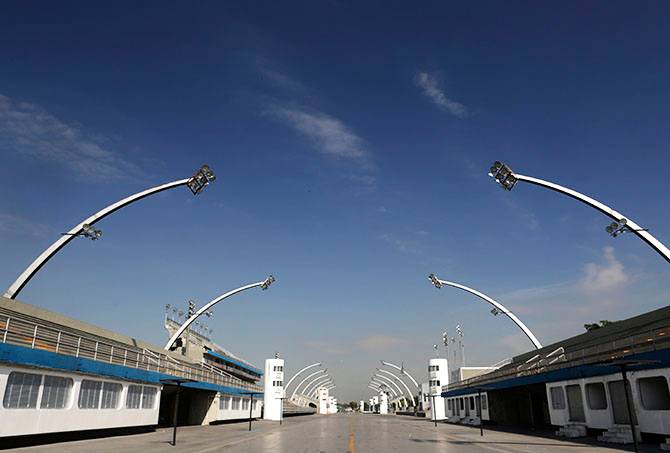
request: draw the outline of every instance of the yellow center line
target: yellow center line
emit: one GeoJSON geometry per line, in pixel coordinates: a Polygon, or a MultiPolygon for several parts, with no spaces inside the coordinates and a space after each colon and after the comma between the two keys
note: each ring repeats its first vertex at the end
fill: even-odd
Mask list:
{"type": "Polygon", "coordinates": [[[348,453],[356,453],[355,436],[353,429],[352,420],[350,419],[349,427],[348,448],[348,453]]]}

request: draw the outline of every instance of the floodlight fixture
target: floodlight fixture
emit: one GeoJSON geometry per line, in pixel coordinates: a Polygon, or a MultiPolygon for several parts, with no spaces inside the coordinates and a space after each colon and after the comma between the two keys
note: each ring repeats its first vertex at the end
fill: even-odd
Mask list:
{"type": "Polygon", "coordinates": [[[269,276],[261,285],[261,289],[263,290],[267,290],[272,283],[276,281],[275,277],[273,275],[269,275],[269,276]]]}
{"type": "Polygon", "coordinates": [[[188,187],[194,195],[198,195],[210,183],[216,179],[216,177],[211,169],[208,165],[204,165],[188,180],[187,185],[188,187]]]}
{"type": "Polygon", "coordinates": [[[493,316],[496,316],[502,312],[498,309],[494,307],[490,311],[493,316]]]}
{"type": "Polygon", "coordinates": [[[431,282],[435,287],[439,289],[442,288],[443,284],[442,283],[435,275],[436,274],[431,273],[428,277],[431,282]]]}
{"type": "Polygon", "coordinates": [[[498,161],[496,161],[491,167],[488,174],[498,182],[502,188],[509,191],[513,188],[516,183],[518,179],[510,167],[503,163],[498,161]]]}
{"type": "Polygon", "coordinates": [[[88,223],[84,223],[79,231],[75,232],[61,233],[62,236],[85,237],[90,239],[94,241],[100,239],[102,236],[102,230],[94,228],[88,223]]]}

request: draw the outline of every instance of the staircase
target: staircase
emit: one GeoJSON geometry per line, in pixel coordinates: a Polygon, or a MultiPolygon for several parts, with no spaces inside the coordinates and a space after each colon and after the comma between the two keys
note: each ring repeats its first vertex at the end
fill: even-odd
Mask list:
{"type": "Polygon", "coordinates": [[[557,431],[554,433],[558,436],[570,438],[585,437],[587,434],[586,424],[582,423],[569,423],[563,426],[557,431]]]}
{"type": "MultiPolygon", "coordinates": [[[[628,426],[620,425],[616,425],[606,430],[602,435],[597,438],[600,441],[609,443],[628,444],[633,443],[633,438],[631,428],[628,426]]],[[[636,434],[639,441],[640,435],[639,430],[636,430],[636,434]]]]}

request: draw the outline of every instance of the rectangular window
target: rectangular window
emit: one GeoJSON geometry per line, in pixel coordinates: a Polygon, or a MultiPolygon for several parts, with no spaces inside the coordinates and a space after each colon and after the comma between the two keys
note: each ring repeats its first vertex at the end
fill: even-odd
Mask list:
{"type": "Polygon", "coordinates": [[[223,396],[220,397],[220,410],[230,410],[230,397],[221,395],[223,396]]]}
{"type": "Polygon", "coordinates": [[[243,399],[242,402],[242,409],[245,410],[249,410],[249,400],[247,399],[243,399]]]}
{"type": "Polygon", "coordinates": [[[157,393],[157,388],[148,386],[143,386],[142,405],[142,409],[153,409],[155,405],[155,401],[157,393]]]}
{"type": "Polygon", "coordinates": [[[126,408],[132,409],[136,409],[140,408],[141,399],[142,393],[142,386],[136,385],[128,385],[128,392],[126,398],[126,408]]]}
{"type": "Polygon", "coordinates": [[[101,409],[116,409],[118,405],[120,394],[122,390],[122,385],[118,383],[103,382],[101,409]]]}
{"type": "Polygon", "coordinates": [[[254,400],[253,403],[253,410],[256,411],[257,407],[257,405],[258,401],[256,400],[254,400]]]}
{"type": "Polygon", "coordinates": [[[469,398],[470,402],[470,409],[473,410],[475,409],[475,404],[474,397],[471,397],[469,398]]]}
{"type": "Polygon", "coordinates": [[[17,372],[10,372],[3,400],[3,408],[36,408],[39,388],[42,379],[42,375],[36,374],[17,372]]]}
{"type": "Polygon", "coordinates": [[[565,401],[564,392],[562,387],[550,387],[552,409],[561,410],[565,409],[565,401]]]}
{"type": "Polygon", "coordinates": [[[463,410],[464,410],[464,403],[463,398],[458,399],[460,400],[460,409],[463,410]]]}
{"type": "Polygon", "coordinates": [[[452,410],[453,404],[452,400],[450,399],[447,400],[448,410],[452,410]]]}
{"type": "Polygon", "coordinates": [[[100,398],[102,386],[102,381],[82,380],[79,394],[78,407],[82,409],[98,409],[100,405],[100,398]]]}
{"type": "Polygon", "coordinates": [[[40,403],[40,408],[49,409],[60,409],[65,408],[69,400],[70,392],[73,385],[73,379],[47,375],[44,378],[42,397],[40,403]]]}
{"type": "Polygon", "coordinates": [[[487,395],[482,395],[482,408],[483,410],[487,410],[487,395]]]}
{"type": "Polygon", "coordinates": [[[654,376],[656,377],[639,378],[637,381],[643,408],[647,410],[670,410],[670,396],[668,388],[668,384],[665,377],[661,376],[654,376]]]}
{"type": "Polygon", "coordinates": [[[240,398],[233,398],[232,401],[232,410],[240,410],[240,398]]]}
{"type": "Polygon", "coordinates": [[[600,382],[595,383],[589,383],[585,385],[585,389],[587,398],[588,405],[591,410],[602,410],[607,409],[607,401],[604,384],[600,382]]]}

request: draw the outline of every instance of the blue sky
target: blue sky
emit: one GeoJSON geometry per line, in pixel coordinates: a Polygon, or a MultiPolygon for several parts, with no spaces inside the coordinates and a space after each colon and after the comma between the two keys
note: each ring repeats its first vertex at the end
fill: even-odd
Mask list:
{"type": "Polygon", "coordinates": [[[367,396],[366,382],[379,359],[401,362],[421,377],[443,330],[464,326],[468,365],[486,365],[527,350],[531,346],[510,321],[489,314],[487,305],[455,289],[434,290],[425,278],[430,272],[480,289],[512,308],[545,344],[583,331],[584,322],[624,318],[668,304],[668,263],[631,234],[612,239],[603,231],[608,220],[596,211],[550,191],[520,183],[510,194],[499,189],[485,174],[493,160],[503,160],[520,173],[543,178],[580,190],[628,215],[666,243],[670,242],[670,216],[668,212],[670,31],[665,20],[670,10],[666,2],[565,2],[549,5],[530,2],[404,3],[333,2],[198,2],[119,2],[105,7],[83,2],[5,2],[0,20],[0,150],[3,187],[0,203],[0,276],[6,286],[60,234],[103,206],[144,188],[191,175],[202,163],[208,163],[220,178],[196,199],[185,189],[167,192],[132,205],[99,223],[105,237],[97,242],[74,240],[40,271],[19,299],[158,344],[167,340],[162,323],[163,305],[209,300],[230,289],[274,273],[279,281],[268,292],[248,292],[217,308],[209,323],[218,342],[258,365],[279,350],[290,370],[318,360],[325,361],[336,379],[341,400],[367,396]]]}

